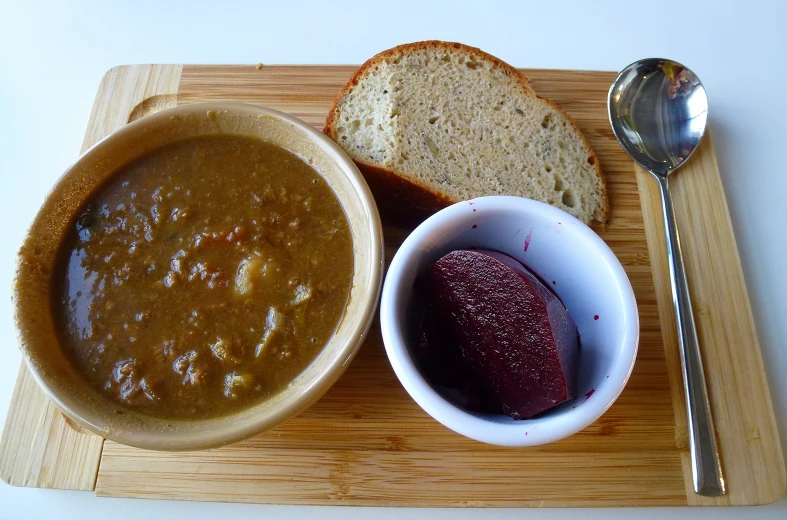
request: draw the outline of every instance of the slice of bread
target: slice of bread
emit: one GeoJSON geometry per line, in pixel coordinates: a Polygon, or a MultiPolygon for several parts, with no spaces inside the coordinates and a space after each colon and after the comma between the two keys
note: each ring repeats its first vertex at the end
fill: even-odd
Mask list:
{"type": "Polygon", "coordinates": [[[552,102],[538,97],[527,85],[527,78],[516,69],[479,49],[451,42],[425,41],[395,47],[371,58],[354,74],[337,97],[327,119],[324,131],[346,151],[363,172],[374,194],[383,217],[411,221],[425,216],[451,203],[480,196],[501,194],[521,196],[546,202],[564,210],[587,223],[593,220],[606,223],[608,210],[605,185],[596,156],[572,119],[552,102]]]}

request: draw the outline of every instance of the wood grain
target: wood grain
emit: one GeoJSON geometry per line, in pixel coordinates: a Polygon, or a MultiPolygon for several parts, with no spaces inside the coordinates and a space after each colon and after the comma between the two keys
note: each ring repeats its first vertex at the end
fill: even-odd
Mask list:
{"type": "MultiPolygon", "coordinates": [[[[77,427],[60,412],[39,387],[23,363],[14,391],[0,446],[0,478],[11,485],[61,489],[90,490],[94,489],[103,440],[77,427]]],[[[170,106],[174,106],[182,65],[139,65],[116,67],[107,72],[101,82],[92,110],[82,147],[82,153],[108,134],[128,123],[131,114],[143,114],[150,100],[169,95],[170,106]]]]}
{"type": "MultiPolygon", "coordinates": [[[[708,136],[686,165],[670,178],[682,247],[705,369],[712,376],[708,377],[710,399],[729,493],[725,496],[713,498],[696,496],[692,491],[692,480],[686,479],[686,492],[691,505],[727,505],[743,503],[768,503],[780,499],[787,490],[785,465],[753,318],[725,196],[719,175],[712,140],[708,136]]],[[[670,347],[667,352],[679,445],[684,473],[690,474],[691,466],[687,443],[685,406],[668,268],[658,185],[648,172],[637,168],[651,259],[660,312],[663,338],[670,347]]]]}
{"type": "Polygon", "coordinates": [[[20,368],[0,446],[0,475],[3,481],[11,485],[62,489],[93,490],[103,443],[103,439],[82,430],[68,420],[45,395],[23,362],[20,368]]]}
{"type": "Polygon", "coordinates": [[[581,457],[556,457],[551,453],[534,452],[525,457],[513,457],[502,450],[493,453],[368,450],[287,449],[249,451],[248,446],[239,445],[191,457],[168,454],[164,465],[159,454],[140,452],[123,456],[118,453],[102,462],[101,479],[108,488],[125,490],[118,494],[99,491],[101,495],[261,503],[321,505],[483,507],[563,507],[636,505],[643,506],[673,505],[683,497],[682,486],[672,470],[674,456],[663,453],[644,454],[633,460],[628,454],[585,451],[581,457]],[[150,485],[129,485],[128,471],[144,476],[150,485]],[[209,484],[186,476],[204,472],[206,463],[212,472],[209,484]],[[651,491],[643,495],[641,482],[651,486],[651,491]],[[564,477],[558,485],[554,479],[559,474],[564,477]],[[220,458],[224,463],[214,464],[220,458]]]}
{"type": "MultiPolygon", "coordinates": [[[[740,505],[773,502],[784,494],[784,467],[769,395],[725,201],[710,141],[690,160],[675,183],[676,208],[686,248],[701,247],[686,260],[703,343],[706,355],[714,358],[706,364],[730,494],[719,500],[699,500],[691,490],[680,374],[664,251],[658,195],[645,173],[637,172],[615,141],[606,119],[605,98],[613,73],[536,70],[526,71],[536,92],[552,99],[574,116],[596,152],[607,177],[612,217],[606,230],[597,230],[620,258],[632,282],[640,309],[641,337],[637,363],[624,393],[603,417],[582,432],[560,442],[539,448],[511,449],[488,446],[458,436],[427,416],[407,395],[390,369],[376,325],[347,373],[315,406],[287,424],[241,443],[214,450],[174,454],[139,450],[108,441],[104,443],[95,488],[98,495],[264,503],[427,506],[659,506],[714,503],[740,505]],[[688,207],[694,193],[705,193],[703,207],[688,207]],[[716,282],[730,279],[730,288],[716,282]]],[[[174,104],[214,100],[244,100],[288,112],[320,128],[331,102],[355,67],[343,66],[183,66],[142,66],[113,68],[101,84],[86,138],[86,146],[124,123],[174,104]]],[[[82,475],[80,486],[73,477],[48,477],[43,483],[58,482],[58,487],[90,488],[96,476],[95,463],[101,439],[72,432],[23,369],[4,435],[0,467],[16,484],[39,485],[40,478],[24,480],[26,474],[82,475]],[[63,453],[48,449],[55,465],[45,471],[46,457],[35,458],[36,449],[57,442],[63,453]],[[79,471],[64,464],[68,457],[76,461],[79,471]],[[98,446],[79,448],[80,439],[98,446]],[[44,438],[28,445],[20,439],[44,438]]],[[[409,230],[387,227],[385,252],[389,260],[409,230]]]]}

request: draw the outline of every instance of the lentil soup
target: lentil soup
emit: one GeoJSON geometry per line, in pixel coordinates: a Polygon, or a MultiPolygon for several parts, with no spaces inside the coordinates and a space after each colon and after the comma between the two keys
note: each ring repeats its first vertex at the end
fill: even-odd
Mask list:
{"type": "Polygon", "coordinates": [[[162,147],[121,168],[87,203],[61,248],[59,267],[55,277],[53,309],[65,354],[87,381],[113,401],[144,414],[169,419],[202,419],[222,416],[253,405],[277,393],[297,377],[320,352],[340,322],[349,297],[353,273],[353,245],[348,223],[337,197],[316,170],[291,152],[254,137],[216,134],[191,138],[162,147]]]}

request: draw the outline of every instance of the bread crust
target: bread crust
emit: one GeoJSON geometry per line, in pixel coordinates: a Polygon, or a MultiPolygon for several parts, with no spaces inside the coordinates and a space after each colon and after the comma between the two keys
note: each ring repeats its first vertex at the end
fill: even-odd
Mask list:
{"type": "Polygon", "coordinates": [[[388,169],[354,160],[366,180],[373,194],[382,218],[387,223],[409,226],[418,224],[427,217],[444,208],[458,201],[416,183],[388,169]]]}
{"type": "MultiPolygon", "coordinates": [[[[350,93],[367,74],[374,71],[384,61],[422,50],[438,50],[449,49],[453,52],[458,51],[491,62],[498,67],[509,77],[517,81],[526,95],[548,105],[560,113],[569,123],[590,151],[589,161],[601,185],[603,204],[601,223],[606,224],[609,216],[609,207],[606,184],[598,159],[587,140],[572,117],[551,100],[538,96],[528,85],[528,79],[522,72],[496,57],[476,48],[459,43],[436,40],[427,40],[400,45],[381,52],[366,61],[350,78],[336,97],[327,117],[323,132],[341,146],[336,134],[336,122],[341,99],[350,93]]],[[[388,221],[398,223],[414,223],[451,204],[459,201],[443,193],[409,179],[394,169],[386,168],[359,160],[353,159],[365,177],[374,195],[382,217],[388,221]]]]}

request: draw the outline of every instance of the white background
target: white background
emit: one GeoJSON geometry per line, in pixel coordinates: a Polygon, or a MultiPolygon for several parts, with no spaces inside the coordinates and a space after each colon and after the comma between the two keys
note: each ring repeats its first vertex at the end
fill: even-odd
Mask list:
{"type": "MultiPolygon", "coordinates": [[[[264,2],[196,1],[16,3],[0,0],[0,219],[4,228],[0,245],[0,426],[4,421],[19,363],[10,305],[10,288],[15,254],[25,230],[54,180],[77,157],[96,90],[103,73],[114,65],[134,63],[174,63],[359,64],[372,55],[396,44],[425,39],[453,40],[477,46],[519,67],[618,70],[638,58],[660,56],[686,63],[699,74],[709,94],[711,127],[745,272],[784,445],[787,431],[787,275],[784,270],[787,248],[784,226],[787,221],[785,151],[787,36],[787,1],[689,2],[671,0],[588,2],[583,1],[502,3],[447,1],[382,2],[327,1],[310,3],[279,0],[267,6],[264,2]]],[[[401,510],[357,508],[307,508],[109,499],[98,499],[90,493],[13,488],[0,482],[0,518],[88,518],[114,516],[185,518],[400,518],[401,510]]],[[[787,499],[772,506],[744,509],[497,510],[494,517],[505,518],[638,518],[787,518],[787,499]]],[[[490,511],[432,510],[407,513],[426,518],[488,518],[490,511]]]]}

